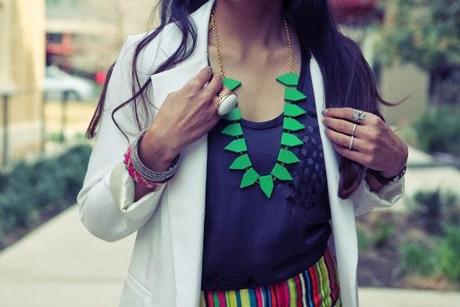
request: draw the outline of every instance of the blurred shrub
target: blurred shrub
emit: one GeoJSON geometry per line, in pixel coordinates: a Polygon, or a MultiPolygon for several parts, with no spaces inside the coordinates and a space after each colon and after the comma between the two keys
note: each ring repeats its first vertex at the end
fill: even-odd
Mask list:
{"type": "Polygon", "coordinates": [[[460,227],[452,225],[445,225],[443,236],[437,237],[432,237],[428,238],[429,243],[420,241],[414,242],[408,242],[401,245],[400,249],[402,261],[401,262],[401,268],[408,273],[423,276],[441,276],[453,281],[460,282],[460,227]]]}
{"type": "Polygon", "coordinates": [[[441,238],[435,250],[435,256],[439,270],[441,274],[447,277],[451,280],[460,282],[460,227],[451,225],[445,227],[445,234],[443,238],[441,238]]]}
{"type": "Polygon", "coordinates": [[[459,221],[460,217],[460,206],[458,202],[458,196],[454,192],[448,191],[441,191],[439,188],[434,190],[419,191],[414,194],[414,199],[415,203],[412,209],[414,213],[422,218],[425,223],[425,228],[431,232],[437,233],[441,231],[443,223],[454,223],[459,221]]]}
{"type": "Polygon", "coordinates": [[[421,242],[409,242],[401,245],[400,250],[402,259],[401,264],[402,269],[408,273],[413,274],[424,276],[432,275],[435,271],[435,265],[436,267],[435,259],[433,256],[431,248],[425,244],[421,242]]]}
{"type": "Polygon", "coordinates": [[[415,122],[414,126],[417,136],[417,142],[421,149],[430,153],[440,153],[438,152],[449,153],[460,158],[460,108],[453,106],[443,106],[441,107],[434,107],[430,108],[415,122]]]}
{"type": "Polygon", "coordinates": [[[73,204],[83,181],[91,149],[89,145],[78,145],[70,149],[64,153],[56,157],[45,158],[33,163],[20,162],[8,173],[0,173],[0,246],[3,237],[12,232],[18,227],[30,228],[40,223],[41,215],[47,212],[56,213],[73,204]]]}
{"type": "Polygon", "coordinates": [[[383,219],[379,219],[376,224],[371,226],[368,230],[363,224],[357,224],[358,246],[360,250],[365,250],[375,248],[381,248],[389,244],[390,240],[395,234],[396,229],[396,225],[392,222],[387,221],[383,219]]]}
{"type": "Polygon", "coordinates": [[[372,243],[369,235],[367,231],[361,224],[357,224],[357,233],[358,247],[360,251],[365,250],[366,250],[372,247],[372,243]]]}

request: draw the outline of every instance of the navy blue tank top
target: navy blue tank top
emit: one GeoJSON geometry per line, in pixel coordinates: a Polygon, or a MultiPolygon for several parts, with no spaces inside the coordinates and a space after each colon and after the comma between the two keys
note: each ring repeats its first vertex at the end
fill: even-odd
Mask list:
{"type": "MultiPolygon", "coordinates": [[[[302,54],[299,88],[308,98],[298,104],[308,112],[297,119],[305,125],[305,129],[297,134],[305,143],[292,149],[301,160],[298,164],[287,165],[293,177],[293,181],[287,182],[276,181],[271,199],[266,198],[257,184],[244,189],[239,187],[243,171],[230,170],[229,166],[236,156],[233,152],[225,152],[224,148],[233,138],[220,132],[229,123],[222,119],[208,132],[208,155],[202,281],[202,290],[228,290],[263,286],[283,281],[297,274],[316,262],[324,254],[331,231],[329,222],[330,212],[325,169],[309,66],[310,55],[307,49],[302,54]]],[[[270,120],[258,123],[242,118],[241,123],[248,149],[248,153],[255,169],[259,174],[269,174],[276,161],[280,146],[283,118],[283,113],[270,120]]]]}

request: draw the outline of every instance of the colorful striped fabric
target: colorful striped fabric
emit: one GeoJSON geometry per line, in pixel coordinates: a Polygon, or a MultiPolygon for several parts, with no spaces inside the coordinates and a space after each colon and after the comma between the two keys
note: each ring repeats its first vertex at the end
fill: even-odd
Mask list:
{"type": "Polygon", "coordinates": [[[254,288],[250,288],[233,290],[209,291],[201,291],[201,296],[200,307],[306,307],[340,307],[339,287],[335,262],[330,252],[326,250],[325,254],[320,258],[318,262],[308,268],[304,271],[292,277],[287,280],[276,284],[254,288]]]}

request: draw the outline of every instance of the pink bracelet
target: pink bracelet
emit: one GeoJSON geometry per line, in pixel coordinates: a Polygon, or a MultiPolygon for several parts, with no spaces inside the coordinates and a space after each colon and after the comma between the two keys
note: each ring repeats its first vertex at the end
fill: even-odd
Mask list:
{"type": "Polygon", "coordinates": [[[150,181],[143,177],[135,168],[133,164],[132,157],[132,148],[130,145],[124,155],[124,161],[125,167],[129,174],[133,179],[136,183],[140,184],[145,187],[152,189],[156,188],[159,184],[160,183],[150,181]]]}

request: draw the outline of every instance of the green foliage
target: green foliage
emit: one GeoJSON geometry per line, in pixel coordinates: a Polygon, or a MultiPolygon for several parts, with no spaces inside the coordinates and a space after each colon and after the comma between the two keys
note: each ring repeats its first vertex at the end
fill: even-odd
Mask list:
{"type": "Polygon", "coordinates": [[[365,228],[359,226],[359,223],[357,226],[357,231],[358,247],[360,251],[367,250],[371,248],[372,247],[372,243],[370,238],[365,228]]]}
{"type": "Polygon", "coordinates": [[[79,145],[56,157],[43,159],[31,164],[20,162],[8,173],[0,173],[0,244],[1,246],[2,237],[15,230],[16,227],[21,227],[30,228],[37,224],[40,220],[40,214],[45,211],[59,211],[73,204],[83,181],[91,149],[88,145],[79,145]]]}
{"type": "Polygon", "coordinates": [[[460,282],[460,227],[451,225],[445,225],[443,236],[430,238],[431,244],[424,242],[410,242],[403,244],[400,248],[402,259],[401,264],[401,268],[408,273],[423,276],[441,276],[446,277],[452,281],[460,282]]]}
{"type": "Polygon", "coordinates": [[[432,275],[435,271],[436,264],[436,260],[432,253],[431,248],[420,242],[410,242],[402,245],[400,248],[402,259],[401,265],[402,269],[409,273],[423,276],[427,276],[432,275]]]}
{"type": "Polygon", "coordinates": [[[388,0],[385,2],[386,12],[386,21],[379,41],[380,57],[380,61],[384,63],[390,63],[396,56],[405,62],[411,62],[428,71],[446,68],[460,63],[460,2],[457,0],[388,0]]]}
{"type": "Polygon", "coordinates": [[[453,106],[431,107],[415,122],[414,126],[418,139],[418,144],[421,149],[430,153],[443,152],[448,153],[460,157],[460,109],[453,106]]]}
{"type": "Polygon", "coordinates": [[[375,231],[375,233],[373,237],[374,245],[377,247],[381,247],[389,243],[389,242],[391,238],[395,233],[396,226],[394,224],[388,223],[380,223],[375,231]]]}
{"type": "Polygon", "coordinates": [[[373,248],[379,248],[383,247],[388,244],[390,240],[394,235],[396,230],[396,226],[394,223],[388,222],[382,219],[371,229],[367,229],[361,225],[358,224],[357,229],[358,242],[358,246],[360,250],[365,250],[373,248]]]}
{"type": "Polygon", "coordinates": [[[435,256],[437,260],[439,272],[453,281],[460,281],[460,227],[452,226],[446,226],[445,235],[440,241],[435,251],[435,256]]]}

